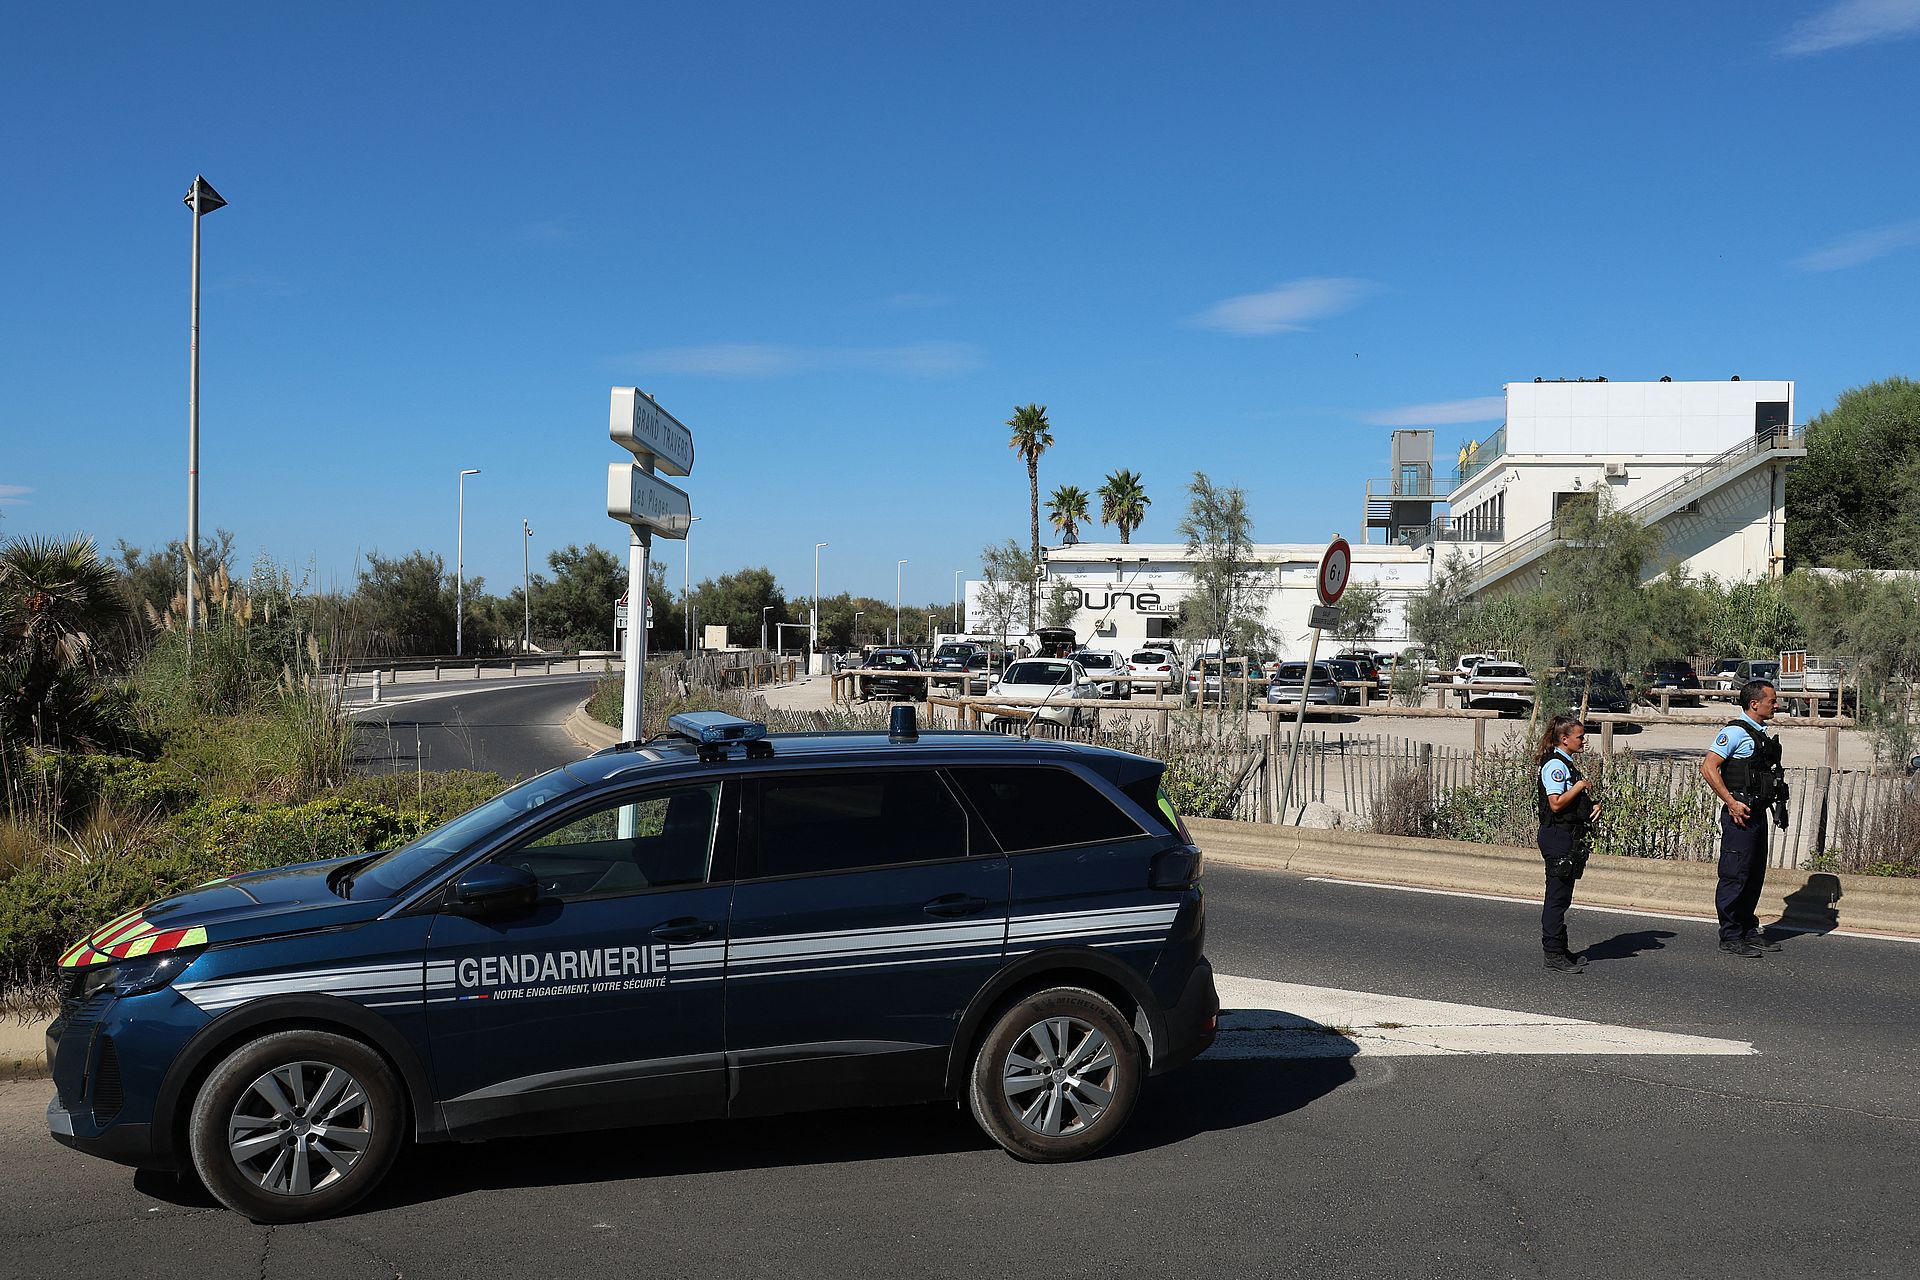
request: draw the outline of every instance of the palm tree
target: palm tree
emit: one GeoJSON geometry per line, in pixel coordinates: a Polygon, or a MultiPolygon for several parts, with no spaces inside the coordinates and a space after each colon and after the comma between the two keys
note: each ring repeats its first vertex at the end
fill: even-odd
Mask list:
{"type": "Polygon", "coordinates": [[[1089,493],[1077,486],[1064,484],[1054,490],[1048,501],[1049,518],[1053,527],[1062,537],[1063,543],[1072,544],[1078,540],[1078,529],[1080,524],[1089,520],[1089,493]]]}
{"type": "Polygon", "coordinates": [[[5,659],[12,678],[5,682],[12,686],[0,707],[0,720],[9,723],[14,732],[26,732],[30,723],[41,739],[56,739],[58,726],[40,723],[63,672],[95,673],[103,642],[129,619],[129,606],[117,575],[98,555],[90,538],[78,536],[64,540],[48,537],[24,537],[0,547],[0,659],[5,659]]]}
{"type": "Polygon", "coordinates": [[[1101,524],[1117,524],[1122,545],[1129,543],[1131,533],[1144,521],[1145,509],[1151,502],[1144,489],[1141,476],[1129,470],[1123,469],[1110,474],[1098,492],[1101,500],[1101,524]]]}
{"type": "MultiPolygon", "coordinates": [[[[1015,409],[1013,415],[1006,423],[1012,430],[1010,445],[1026,462],[1030,483],[1030,552],[1036,571],[1041,562],[1039,532],[1039,503],[1037,470],[1039,458],[1053,443],[1045,406],[1030,403],[1015,409]]],[[[1038,605],[1037,582],[1028,582],[1028,627],[1030,631],[1037,625],[1038,605]]]]}

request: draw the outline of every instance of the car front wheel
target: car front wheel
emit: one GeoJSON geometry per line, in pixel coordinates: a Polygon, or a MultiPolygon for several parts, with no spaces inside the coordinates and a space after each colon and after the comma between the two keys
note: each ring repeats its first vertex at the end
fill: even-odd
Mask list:
{"type": "Polygon", "coordinates": [[[1012,1155],[1034,1163],[1084,1159],[1106,1145],[1124,1126],[1137,1099],[1143,1073],[1143,1055],[1133,1029],[1111,1002],[1091,990],[1063,985],[1027,995],[1000,1015],[978,1048],[972,1068],[969,1097],[972,1114],[985,1133],[1012,1155]]]}
{"type": "Polygon", "coordinates": [[[372,1190],[384,1176],[401,1146],[405,1110],[399,1085],[383,1057],[358,1040],[314,1029],[267,1033],[237,1048],[215,1067],[196,1095],[189,1123],[189,1147],[193,1165],[208,1190],[224,1205],[258,1222],[302,1221],[341,1212],[372,1190]]]}

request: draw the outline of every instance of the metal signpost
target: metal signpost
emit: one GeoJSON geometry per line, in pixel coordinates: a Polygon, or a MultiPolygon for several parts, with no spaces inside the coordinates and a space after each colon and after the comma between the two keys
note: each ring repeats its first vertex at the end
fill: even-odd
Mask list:
{"type": "MultiPolygon", "coordinates": [[[[677,476],[689,475],[695,458],[691,432],[649,396],[632,387],[614,387],[611,392],[609,437],[635,455],[635,463],[608,465],[607,509],[609,516],[631,527],[627,598],[646,600],[647,562],[653,535],[685,540],[693,520],[688,494],[656,477],[655,469],[677,476]]],[[[622,741],[638,741],[644,736],[642,724],[646,626],[629,626],[625,636],[622,741]]]]}
{"type": "Polygon", "coordinates": [[[1312,610],[1310,617],[1311,633],[1309,652],[1298,697],[1294,730],[1290,747],[1285,786],[1276,816],[1283,824],[1291,806],[1296,767],[1303,734],[1305,714],[1321,630],[1336,624],[1339,616],[1336,606],[1350,579],[1352,555],[1350,546],[1342,536],[1335,535],[1321,561],[1316,578],[1316,589],[1320,604],[1312,610]]]}

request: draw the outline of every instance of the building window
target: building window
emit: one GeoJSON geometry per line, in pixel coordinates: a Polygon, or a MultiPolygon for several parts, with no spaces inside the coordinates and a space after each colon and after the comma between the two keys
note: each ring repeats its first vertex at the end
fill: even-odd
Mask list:
{"type": "Polygon", "coordinates": [[[1553,522],[1557,535],[1564,536],[1564,526],[1569,520],[1584,523],[1592,521],[1598,514],[1598,490],[1554,493],[1553,502],[1553,522]]]}

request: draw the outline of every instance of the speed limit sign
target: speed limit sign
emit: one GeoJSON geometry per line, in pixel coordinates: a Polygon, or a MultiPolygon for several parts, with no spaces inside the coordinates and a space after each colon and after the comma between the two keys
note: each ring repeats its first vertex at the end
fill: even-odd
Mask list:
{"type": "Polygon", "coordinates": [[[1316,585],[1319,598],[1322,603],[1330,606],[1336,604],[1341,597],[1350,579],[1351,563],[1351,549],[1346,540],[1336,536],[1324,554],[1318,570],[1316,585]]]}

